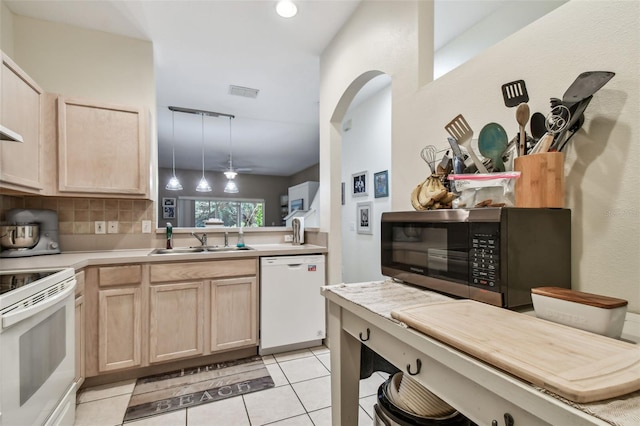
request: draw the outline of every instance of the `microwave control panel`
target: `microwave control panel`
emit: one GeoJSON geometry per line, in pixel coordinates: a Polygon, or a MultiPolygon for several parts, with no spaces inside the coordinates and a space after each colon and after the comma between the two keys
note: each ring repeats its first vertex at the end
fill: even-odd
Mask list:
{"type": "Polygon", "coordinates": [[[500,258],[498,238],[498,233],[474,233],[471,237],[471,247],[470,251],[471,269],[471,283],[477,286],[486,287],[493,290],[498,290],[498,276],[500,258]]]}

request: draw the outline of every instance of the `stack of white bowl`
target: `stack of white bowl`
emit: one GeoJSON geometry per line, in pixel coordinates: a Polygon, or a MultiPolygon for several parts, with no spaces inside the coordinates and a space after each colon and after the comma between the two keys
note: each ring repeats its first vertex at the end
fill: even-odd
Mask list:
{"type": "Polygon", "coordinates": [[[398,407],[416,416],[432,418],[440,418],[448,416],[456,412],[456,410],[412,378],[399,372],[392,377],[389,383],[388,390],[388,394],[390,401],[398,407]]]}

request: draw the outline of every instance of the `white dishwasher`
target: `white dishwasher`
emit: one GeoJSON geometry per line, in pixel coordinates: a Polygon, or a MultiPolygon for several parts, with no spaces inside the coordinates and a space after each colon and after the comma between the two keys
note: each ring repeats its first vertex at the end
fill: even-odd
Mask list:
{"type": "Polygon", "coordinates": [[[261,257],[260,320],[260,339],[259,354],[264,355],[320,345],[326,334],[325,321],[325,300],[320,291],[320,287],[325,285],[325,255],[299,255],[296,256],[261,257]]]}

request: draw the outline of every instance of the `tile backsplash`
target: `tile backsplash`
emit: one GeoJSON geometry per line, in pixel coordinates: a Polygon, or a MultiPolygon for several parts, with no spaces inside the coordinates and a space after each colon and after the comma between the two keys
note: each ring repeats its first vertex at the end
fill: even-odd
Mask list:
{"type": "Polygon", "coordinates": [[[5,221],[5,211],[15,208],[49,209],[57,212],[59,219],[59,235],[82,235],[95,234],[95,221],[101,221],[118,223],[117,234],[142,234],[142,220],[150,220],[155,229],[155,215],[154,202],[149,200],[102,199],[98,198],[68,198],[52,197],[0,195],[0,221],[5,221]]]}

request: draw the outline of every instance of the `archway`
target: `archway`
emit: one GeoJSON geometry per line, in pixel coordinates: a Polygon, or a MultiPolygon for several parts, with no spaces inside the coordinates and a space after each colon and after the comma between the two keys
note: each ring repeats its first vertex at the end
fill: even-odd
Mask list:
{"type": "Polygon", "coordinates": [[[332,209],[331,223],[338,222],[339,236],[332,248],[340,247],[339,254],[332,250],[331,255],[340,257],[340,268],[341,282],[373,281],[383,279],[380,270],[380,233],[379,225],[382,212],[390,210],[389,184],[391,161],[391,79],[388,75],[378,71],[371,71],[361,75],[350,85],[341,98],[332,117],[332,125],[338,131],[334,133],[339,140],[335,146],[340,155],[339,167],[340,179],[332,190],[340,194],[339,209],[332,209]]]}

